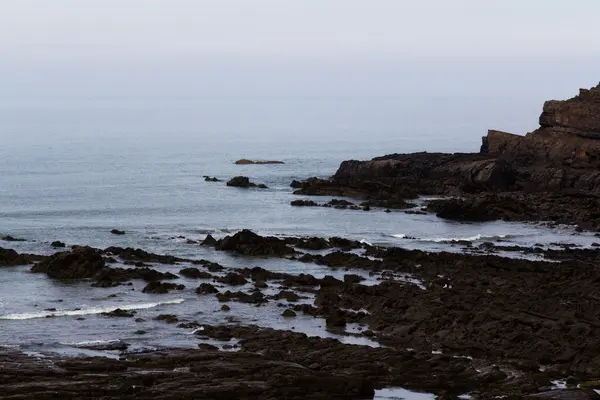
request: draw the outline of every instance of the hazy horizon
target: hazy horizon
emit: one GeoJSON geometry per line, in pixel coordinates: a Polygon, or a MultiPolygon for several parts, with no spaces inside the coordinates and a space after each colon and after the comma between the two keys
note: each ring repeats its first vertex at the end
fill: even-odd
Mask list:
{"type": "Polygon", "coordinates": [[[237,135],[246,140],[283,140],[297,137],[325,141],[345,135],[348,140],[381,140],[395,135],[452,136],[473,144],[490,128],[525,133],[536,128],[543,101],[572,97],[580,87],[591,87],[599,83],[600,50],[594,45],[600,30],[593,17],[600,11],[600,3],[581,0],[567,3],[553,0],[509,1],[491,4],[465,0],[448,3],[441,0],[415,2],[403,1],[314,0],[283,2],[273,0],[155,1],[4,0],[0,4],[0,75],[0,135],[23,138],[55,135],[62,137],[181,135],[237,135]]]}

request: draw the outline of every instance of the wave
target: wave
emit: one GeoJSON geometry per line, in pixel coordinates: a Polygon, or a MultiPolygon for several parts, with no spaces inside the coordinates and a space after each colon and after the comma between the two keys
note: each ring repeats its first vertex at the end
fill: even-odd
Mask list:
{"type": "Polygon", "coordinates": [[[121,342],[120,341],[119,339],[109,339],[107,340],[91,340],[75,342],[60,342],[61,345],[72,346],[76,347],[81,346],[93,346],[102,345],[121,342]]]}
{"type": "Polygon", "coordinates": [[[103,307],[96,307],[74,310],[41,311],[40,312],[24,313],[17,313],[0,316],[0,320],[26,320],[40,318],[64,316],[77,316],[99,314],[112,311],[118,308],[124,310],[131,310],[148,309],[160,306],[160,305],[177,304],[184,302],[184,299],[173,299],[159,302],[123,305],[115,305],[103,307]]]}
{"type": "Polygon", "coordinates": [[[439,238],[425,239],[428,241],[439,243],[451,242],[466,241],[472,242],[475,241],[482,241],[484,240],[489,241],[505,239],[509,237],[509,235],[485,235],[479,234],[474,236],[468,237],[444,238],[439,238]]]}

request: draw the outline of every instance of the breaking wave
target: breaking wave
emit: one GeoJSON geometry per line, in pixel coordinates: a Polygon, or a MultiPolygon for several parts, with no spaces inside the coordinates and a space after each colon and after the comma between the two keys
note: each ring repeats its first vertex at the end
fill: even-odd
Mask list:
{"type": "Polygon", "coordinates": [[[116,305],[101,307],[83,308],[85,309],[71,310],[43,311],[28,313],[17,313],[0,316],[0,320],[26,320],[40,318],[66,316],[77,316],[99,314],[112,311],[118,308],[124,310],[133,310],[148,309],[160,306],[160,305],[177,304],[184,302],[184,299],[173,299],[159,302],[122,305],[116,305]]]}

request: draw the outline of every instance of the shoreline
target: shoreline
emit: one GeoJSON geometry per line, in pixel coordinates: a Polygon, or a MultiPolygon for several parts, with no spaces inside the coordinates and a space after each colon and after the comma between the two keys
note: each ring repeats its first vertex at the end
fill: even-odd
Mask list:
{"type": "MultiPolygon", "coordinates": [[[[174,368],[209,368],[212,362],[240,363],[223,376],[244,381],[251,372],[246,357],[274,366],[279,362],[298,364],[307,375],[303,379],[322,391],[303,397],[295,397],[292,386],[279,387],[263,375],[260,387],[267,393],[290,398],[372,398],[375,389],[398,387],[454,398],[472,392],[472,398],[484,399],[499,395],[525,396],[552,389],[552,382],[561,379],[579,383],[592,381],[600,369],[594,358],[594,331],[600,328],[595,283],[600,277],[595,267],[600,251],[568,248],[550,252],[559,263],[456,253],[434,253],[379,247],[340,238],[293,238],[263,237],[245,230],[221,239],[207,239],[203,245],[253,260],[286,260],[302,265],[320,265],[332,272],[320,279],[307,273],[275,272],[260,267],[230,268],[208,260],[194,260],[116,247],[100,250],[80,246],[52,256],[33,256],[3,251],[2,265],[38,262],[34,270],[60,280],[66,276],[105,291],[135,282],[137,287],[155,291],[157,299],[168,293],[179,297],[178,276],[185,276],[201,285],[194,289],[199,302],[212,297],[232,311],[221,311],[234,317],[239,304],[269,313],[290,311],[288,319],[300,321],[306,317],[324,322],[328,333],[366,338],[379,346],[343,344],[337,340],[307,336],[303,333],[236,322],[215,325],[172,314],[155,317],[173,321],[173,329],[193,329],[199,350],[168,349],[149,351],[147,358],[159,357],[163,366],[158,378],[181,379],[180,391],[190,390],[188,373],[172,378],[174,368]],[[432,380],[437,373],[445,378],[432,380]],[[560,303],[567,295],[570,303],[560,303]]],[[[66,362],[78,371],[71,382],[62,375],[46,377],[48,390],[58,384],[70,386],[84,376],[100,387],[106,382],[93,372],[109,361],[76,357],[66,362]]],[[[127,353],[128,344],[116,343],[124,360],[110,360],[119,380],[130,381],[136,374],[130,357],[147,357],[127,353]]],[[[162,386],[158,382],[134,393],[139,398],[150,398],[159,394],[162,386]]],[[[0,352],[7,362],[18,362],[24,354],[6,349],[0,352]]],[[[98,318],[111,319],[118,324],[132,317],[121,318],[114,311],[98,318]]],[[[32,385],[7,381],[4,388],[11,390],[32,385]]],[[[210,389],[199,384],[192,387],[210,399],[210,389]]],[[[296,370],[283,372],[278,369],[278,374],[298,376],[296,370]]],[[[210,387],[222,381],[220,377],[211,378],[210,387]]],[[[47,354],[43,357],[57,361],[59,356],[47,354]]],[[[56,318],[76,318],[67,314],[56,318]]]]}

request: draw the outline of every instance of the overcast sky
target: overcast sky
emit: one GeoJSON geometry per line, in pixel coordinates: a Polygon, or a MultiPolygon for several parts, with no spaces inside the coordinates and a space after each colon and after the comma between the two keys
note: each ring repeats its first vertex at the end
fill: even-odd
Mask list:
{"type": "Polygon", "coordinates": [[[571,97],[579,87],[589,87],[600,81],[600,26],[597,22],[600,6],[598,0],[362,0],[0,0],[0,107],[47,102],[134,98],[167,99],[171,102],[193,98],[262,97],[412,98],[501,97],[506,104],[518,103],[528,112],[515,118],[524,118],[538,112],[544,99],[571,97]]]}

